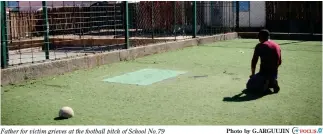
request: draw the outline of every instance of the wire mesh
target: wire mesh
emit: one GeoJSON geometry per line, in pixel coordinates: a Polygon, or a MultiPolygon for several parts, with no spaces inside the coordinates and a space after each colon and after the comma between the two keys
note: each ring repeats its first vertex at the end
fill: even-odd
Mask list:
{"type": "Polygon", "coordinates": [[[279,33],[284,33],[291,34],[296,33],[317,34],[322,33],[322,1],[265,1],[267,2],[261,1],[239,1],[239,27],[238,31],[243,32],[258,32],[260,29],[265,28],[272,32],[279,33]]]}
{"type": "Polygon", "coordinates": [[[49,8],[48,11],[48,17],[51,40],[50,50],[54,51],[53,52],[53,58],[56,59],[64,57],[69,57],[73,56],[84,55],[124,48],[124,38],[122,38],[124,34],[123,15],[123,9],[122,3],[110,2],[84,2],[86,1],[79,2],[74,2],[63,2],[61,6],[54,5],[55,2],[48,3],[49,8]]]}
{"type": "MultiPolygon", "coordinates": [[[[36,37],[37,33],[43,32],[36,29],[37,25],[43,25],[37,23],[40,17],[36,10],[32,10],[31,2],[25,2],[25,4],[17,7],[16,6],[12,7],[9,4],[7,7],[7,22],[6,26],[7,30],[7,41],[8,45],[7,46],[9,51],[8,54],[8,65],[14,65],[23,63],[34,62],[38,60],[43,60],[45,57],[44,53],[42,53],[40,47],[43,43],[43,39],[36,37]]],[[[41,8],[41,4],[37,6],[33,6],[33,8],[41,8]]]]}
{"type": "Polygon", "coordinates": [[[289,33],[308,33],[315,34],[322,33],[322,1],[300,1],[272,2],[268,2],[270,1],[266,2],[266,10],[267,14],[266,19],[266,24],[268,28],[269,29],[274,32],[289,33]]]}
{"type": "MultiPolygon", "coordinates": [[[[123,6],[121,2],[87,2],[83,1],[79,2],[74,1],[64,2],[48,1],[47,4],[49,35],[49,58],[53,60],[90,54],[124,48],[124,41],[123,6]]],[[[9,10],[7,22],[8,31],[9,65],[15,65],[25,63],[32,63],[46,60],[44,52],[44,46],[45,21],[46,21],[42,15],[42,6],[41,1],[20,1],[17,10],[9,10]]],[[[13,9],[14,7],[7,6],[9,9],[13,9]]]]}
{"type": "Polygon", "coordinates": [[[53,60],[84,55],[86,55],[126,48],[126,44],[129,38],[131,47],[134,47],[156,43],[188,39],[193,37],[193,28],[196,28],[197,36],[207,36],[217,34],[237,31],[242,32],[258,32],[260,29],[265,28],[272,32],[295,33],[309,33],[313,34],[322,33],[322,1],[302,1],[304,2],[279,1],[198,1],[195,9],[193,5],[194,1],[145,1],[129,2],[127,7],[126,3],[113,1],[47,1],[46,10],[43,11],[42,1],[11,1],[5,6],[6,10],[1,10],[5,17],[1,19],[2,27],[8,31],[1,31],[2,46],[7,48],[8,51],[7,56],[9,65],[17,65],[25,63],[30,63],[39,62],[47,60],[45,53],[48,52],[49,59],[53,60]],[[50,47],[47,52],[46,44],[50,47]],[[195,26],[194,17],[197,23],[195,26]],[[130,33],[128,38],[126,33],[130,33]],[[48,36],[49,40],[45,40],[48,36]]]}
{"type": "Polygon", "coordinates": [[[190,22],[187,22],[187,12],[193,12],[186,10],[186,2],[162,1],[139,1],[141,2],[129,3],[130,25],[130,43],[132,47],[150,44],[152,43],[163,42],[192,38],[191,33],[189,33],[189,26],[190,22]]]}
{"type": "Polygon", "coordinates": [[[211,35],[230,32],[233,32],[235,27],[235,15],[234,8],[235,10],[234,2],[230,1],[208,1],[210,2],[204,1],[199,1],[201,2],[197,2],[197,31],[199,36],[207,35],[211,35]]]}

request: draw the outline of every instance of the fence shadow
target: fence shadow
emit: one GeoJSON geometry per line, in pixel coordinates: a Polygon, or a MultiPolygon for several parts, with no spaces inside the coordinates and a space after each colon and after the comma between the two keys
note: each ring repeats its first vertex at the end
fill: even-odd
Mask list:
{"type": "Polygon", "coordinates": [[[281,43],[278,45],[288,45],[298,43],[307,42],[305,41],[293,41],[291,42],[281,43]]]}

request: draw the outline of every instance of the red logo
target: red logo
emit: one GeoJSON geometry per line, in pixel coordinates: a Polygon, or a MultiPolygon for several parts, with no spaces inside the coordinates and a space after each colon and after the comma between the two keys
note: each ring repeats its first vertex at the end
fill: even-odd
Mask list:
{"type": "Polygon", "coordinates": [[[312,134],[317,133],[317,130],[315,129],[299,129],[300,134],[301,133],[312,134]]]}

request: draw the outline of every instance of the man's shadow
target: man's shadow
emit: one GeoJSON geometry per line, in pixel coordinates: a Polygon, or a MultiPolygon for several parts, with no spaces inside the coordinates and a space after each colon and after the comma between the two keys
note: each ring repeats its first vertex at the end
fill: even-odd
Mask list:
{"type": "Polygon", "coordinates": [[[267,95],[270,95],[274,93],[269,90],[265,92],[257,92],[256,90],[246,89],[245,89],[240,93],[231,97],[225,97],[224,96],[223,101],[228,102],[239,102],[250,101],[254,100],[259,99],[267,95]]]}

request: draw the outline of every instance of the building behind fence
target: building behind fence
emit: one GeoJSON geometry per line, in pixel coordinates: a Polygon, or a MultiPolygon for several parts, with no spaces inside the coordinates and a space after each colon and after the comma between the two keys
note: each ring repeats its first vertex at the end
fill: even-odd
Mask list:
{"type": "Polygon", "coordinates": [[[267,28],[272,32],[322,34],[322,1],[312,2],[305,1],[294,2],[246,1],[211,1],[187,2],[181,1],[175,2],[163,1],[122,2],[109,2],[105,1],[77,2],[73,1],[65,2],[60,1],[48,2],[43,5],[41,1],[23,1],[13,2],[1,2],[1,22],[2,28],[8,31],[1,30],[1,41],[2,59],[6,58],[8,60],[2,60],[1,65],[4,68],[9,66],[32,62],[30,63],[39,62],[50,59],[54,60],[64,58],[118,49],[124,49],[128,46],[134,47],[153,43],[187,39],[199,36],[205,36],[230,32],[256,32],[263,28],[267,28]]]}

